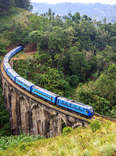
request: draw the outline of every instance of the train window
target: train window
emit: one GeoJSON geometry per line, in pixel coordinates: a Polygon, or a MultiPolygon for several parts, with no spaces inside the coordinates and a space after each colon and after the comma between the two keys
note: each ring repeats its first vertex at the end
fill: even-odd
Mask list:
{"type": "Polygon", "coordinates": [[[66,102],[66,105],[70,107],[70,103],[66,102]]]}
{"type": "Polygon", "coordinates": [[[68,104],[66,105],[70,107],[70,103],[66,103],[68,104]]]}
{"type": "Polygon", "coordinates": [[[93,109],[91,107],[90,111],[93,112],[93,109]]]}
{"type": "Polygon", "coordinates": [[[50,99],[50,96],[45,95],[36,90],[33,91],[37,93],[50,99]]]}
{"type": "Polygon", "coordinates": [[[64,105],[64,101],[62,101],[63,106],[64,105]]]}
{"type": "Polygon", "coordinates": [[[89,113],[88,109],[87,111],[86,109],[86,113],[89,113]]]}
{"type": "Polygon", "coordinates": [[[81,107],[78,107],[78,110],[82,112],[82,111],[81,107]]]}
{"type": "Polygon", "coordinates": [[[63,104],[67,106],[68,106],[68,103],[64,101],[64,103],[63,104]]]}
{"type": "Polygon", "coordinates": [[[75,108],[75,105],[72,104],[72,106],[71,104],[72,108],[75,108]]]}
{"type": "Polygon", "coordinates": [[[62,105],[66,105],[67,107],[68,103],[64,101],[63,101],[61,101],[62,105]]]}
{"type": "Polygon", "coordinates": [[[22,82],[23,81],[17,80],[18,82],[24,85],[28,88],[29,88],[29,86],[22,82]]]}

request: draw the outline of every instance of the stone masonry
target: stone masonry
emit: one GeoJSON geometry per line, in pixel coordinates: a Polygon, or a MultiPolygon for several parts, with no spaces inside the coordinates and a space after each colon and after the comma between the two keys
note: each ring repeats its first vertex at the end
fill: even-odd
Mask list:
{"type": "Polygon", "coordinates": [[[10,121],[12,133],[13,135],[17,135],[21,133],[24,133],[34,135],[38,135],[48,137],[52,137],[60,135],[64,126],[70,126],[74,128],[74,127],[83,126],[87,125],[86,122],[81,121],[78,119],[67,115],[62,112],[58,112],[57,110],[50,108],[46,105],[37,101],[36,101],[25,94],[18,90],[18,88],[13,87],[4,77],[1,73],[2,78],[2,82],[3,94],[5,101],[6,109],[8,110],[10,117],[9,121],[10,121]]]}

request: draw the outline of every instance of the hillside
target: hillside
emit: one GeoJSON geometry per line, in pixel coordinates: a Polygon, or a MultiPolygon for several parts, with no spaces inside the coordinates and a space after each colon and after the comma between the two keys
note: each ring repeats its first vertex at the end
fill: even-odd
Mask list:
{"type": "MultiPolygon", "coordinates": [[[[25,45],[32,43],[36,45],[37,49],[37,53],[32,56],[31,54],[19,54],[16,59],[15,56],[13,67],[18,74],[37,85],[65,97],[73,99],[89,105],[93,106],[95,112],[112,117],[116,117],[116,43],[116,23],[110,23],[112,24],[92,21],[88,16],[80,16],[78,13],[69,17],[68,15],[64,20],[60,17],[56,17],[52,14],[47,13],[45,16],[38,16],[22,9],[11,8],[8,14],[3,17],[0,17],[0,52],[4,54],[8,51],[7,48],[12,45],[16,45],[22,43],[25,45]]],[[[28,136],[24,135],[7,137],[11,134],[8,118],[8,115],[5,110],[1,87],[0,90],[0,156],[67,156],[112,156],[116,156],[116,123],[103,120],[104,119],[95,120],[87,127],[79,127],[73,130],[68,127],[64,127],[61,136],[50,138],[28,136]]],[[[67,4],[68,8],[71,5],[67,4]]]]}
{"type": "MultiPolygon", "coordinates": [[[[19,25],[21,29],[21,26],[25,28],[27,26],[28,22],[28,17],[30,14],[29,12],[23,9],[19,8],[11,7],[7,13],[7,14],[0,16],[0,62],[2,59],[6,52],[7,53],[9,48],[12,48],[13,43],[12,39],[16,40],[16,37],[14,33],[16,32],[15,26],[16,28],[18,24],[19,25]]],[[[0,136],[5,135],[9,135],[11,134],[10,130],[9,117],[8,112],[6,112],[4,101],[4,99],[2,95],[1,80],[0,78],[0,136]]]]}
{"type": "MultiPolygon", "coordinates": [[[[33,142],[29,141],[29,137],[24,137],[23,141],[18,140],[18,138],[16,142],[16,136],[14,140],[9,138],[9,142],[6,144],[10,143],[5,151],[1,149],[0,154],[0,156],[27,156],[77,156],[115,156],[116,154],[116,130],[115,132],[116,123],[112,123],[108,121],[107,122],[105,121],[99,122],[95,120],[88,128],[78,128],[74,130],[72,130],[69,128],[65,128],[63,133],[62,136],[60,136],[53,138],[46,139],[44,138],[37,140],[33,142]]],[[[0,146],[3,147],[3,144],[0,146]]],[[[2,139],[1,142],[2,143],[2,139]]]]}
{"type": "Polygon", "coordinates": [[[8,24],[10,27],[10,23],[11,25],[14,21],[18,21],[18,18],[22,16],[23,14],[27,12],[28,11],[23,10],[25,9],[18,8],[13,8],[15,7],[11,8],[8,12],[9,13],[3,16],[0,16],[0,26],[1,24],[4,25],[8,24]]]}
{"type": "Polygon", "coordinates": [[[78,12],[82,15],[84,15],[85,14],[94,19],[100,20],[104,20],[102,19],[107,18],[107,21],[110,22],[116,22],[116,6],[114,5],[108,5],[96,3],[97,4],[89,4],[73,3],[67,3],[55,4],[39,3],[32,3],[33,7],[33,11],[34,13],[36,12],[42,14],[40,13],[44,13],[47,12],[50,7],[54,13],[55,11],[55,15],[56,14],[62,15],[60,16],[67,15],[69,13],[75,14],[74,13],[78,12]]]}
{"type": "Polygon", "coordinates": [[[13,8],[10,8],[7,14],[3,16],[0,16],[0,33],[1,31],[0,36],[0,53],[2,54],[3,52],[7,52],[7,48],[5,47],[8,47],[13,44],[12,38],[13,40],[13,38],[16,39],[16,37],[14,37],[14,32],[16,32],[16,28],[19,29],[16,27],[20,26],[21,29],[21,27],[25,28],[27,26],[28,22],[28,18],[31,13],[25,10],[20,8],[16,8],[12,7],[13,8]]]}

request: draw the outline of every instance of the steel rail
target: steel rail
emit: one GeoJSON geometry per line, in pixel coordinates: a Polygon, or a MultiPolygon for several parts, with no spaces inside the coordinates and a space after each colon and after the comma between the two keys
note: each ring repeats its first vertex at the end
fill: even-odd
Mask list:
{"type": "Polygon", "coordinates": [[[96,112],[94,116],[96,120],[97,119],[99,118],[100,120],[100,118],[114,122],[116,122],[116,119],[114,118],[109,117],[102,115],[101,115],[97,113],[96,112]]]}

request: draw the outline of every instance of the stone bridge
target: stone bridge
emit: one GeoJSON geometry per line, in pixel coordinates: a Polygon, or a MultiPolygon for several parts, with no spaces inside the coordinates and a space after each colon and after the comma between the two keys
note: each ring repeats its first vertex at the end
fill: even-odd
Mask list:
{"type": "Polygon", "coordinates": [[[21,88],[12,81],[11,80],[6,74],[3,68],[3,65],[1,65],[1,74],[3,93],[4,99],[6,107],[9,113],[10,119],[9,119],[11,127],[12,133],[13,135],[17,135],[21,133],[24,133],[34,135],[38,135],[48,137],[53,137],[61,134],[64,126],[69,126],[74,128],[80,126],[86,126],[89,122],[90,120],[68,111],[62,109],[50,104],[45,101],[44,101],[33,95],[21,88]]]}

